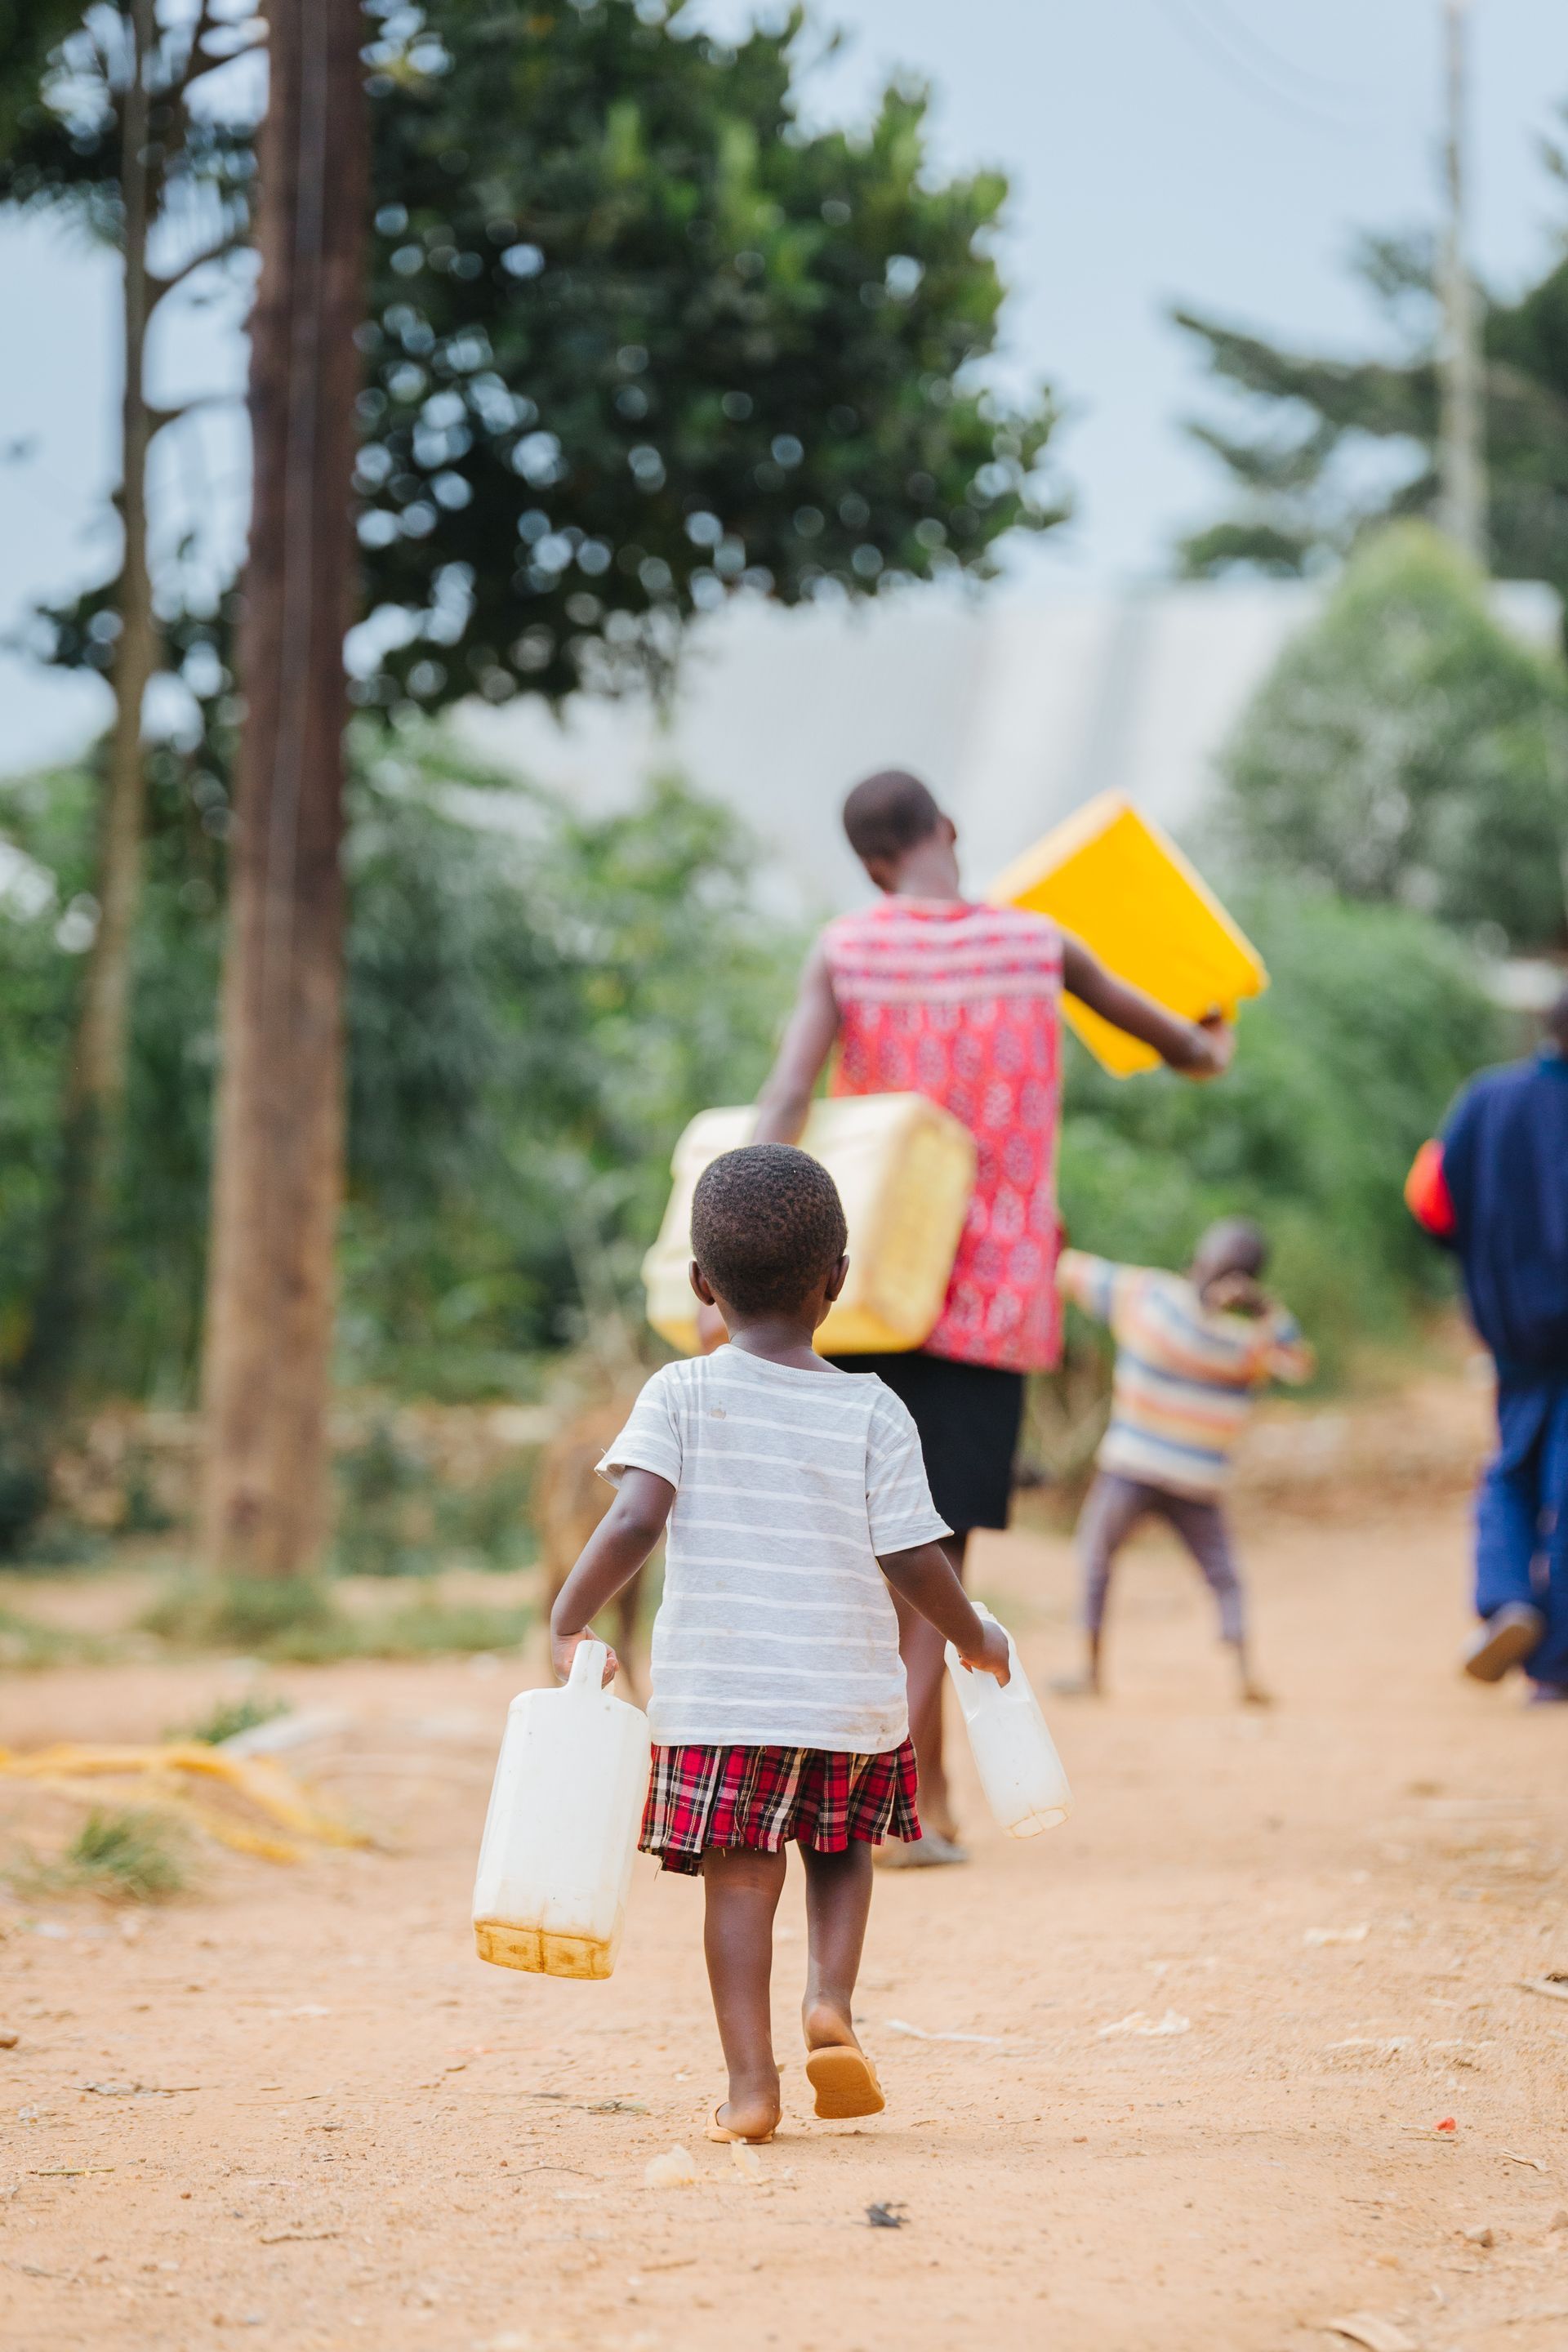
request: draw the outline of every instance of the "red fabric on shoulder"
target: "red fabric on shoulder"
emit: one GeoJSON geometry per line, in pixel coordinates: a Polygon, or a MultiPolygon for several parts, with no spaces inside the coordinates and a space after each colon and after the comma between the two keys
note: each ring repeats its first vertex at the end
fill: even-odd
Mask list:
{"type": "Polygon", "coordinates": [[[1451,1238],[1456,1231],[1457,1218],[1443,1168],[1443,1148],[1440,1140],[1434,1139],[1423,1143],[1415,1156],[1404,1186],[1404,1198],[1408,1210],[1426,1232],[1440,1239],[1451,1238]]]}

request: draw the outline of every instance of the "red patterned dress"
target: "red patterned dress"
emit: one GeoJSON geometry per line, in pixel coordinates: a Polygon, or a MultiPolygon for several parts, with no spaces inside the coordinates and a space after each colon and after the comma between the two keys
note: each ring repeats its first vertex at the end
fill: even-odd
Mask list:
{"type": "Polygon", "coordinates": [[[1059,1351],[1059,1307],[1053,1276],[1059,1244],[1055,1187],[1060,1063],[1061,938],[1054,923],[1021,909],[890,896],[827,925],[823,941],[840,1021],[841,1051],[831,1086],[837,1095],[916,1091],[942,1105],[972,1130],[979,1150],[976,1185],[942,1314],[921,1352],[953,1361],[1025,1372],[1052,1367],[1059,1351]]]}

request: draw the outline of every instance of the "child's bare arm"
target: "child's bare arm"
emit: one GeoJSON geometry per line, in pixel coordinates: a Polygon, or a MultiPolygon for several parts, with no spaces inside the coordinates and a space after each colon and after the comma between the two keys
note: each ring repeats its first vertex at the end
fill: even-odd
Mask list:
{"type": "MultiPolygon", "coordinates": [[[[628,1468],[622,1473],[619,1487],[610,1509],[588,1539],[557,1598],[550,1618],[553,1670],[563,1679],[569,1672],[574,1655],[594,1618],[627,1584],[656,1547],[665,1528],[677,1489],[666,1479],[643,1469],[628,1468]]],[[[603,1680],[607,1685],[618,1669],[619,1661],[611,1650],[603,1680]]]]}
{"type": "Polygon", "coordinates": [[[1002,1686],[1010,1679],[1007,1642],[1000,1627],[982,1618],[971,1603],[941,1546],[933,1541],[879,1557],[879,1565],[892,1589],[952,1643],[967,1668],[992,1674],[1002,1686]]]}

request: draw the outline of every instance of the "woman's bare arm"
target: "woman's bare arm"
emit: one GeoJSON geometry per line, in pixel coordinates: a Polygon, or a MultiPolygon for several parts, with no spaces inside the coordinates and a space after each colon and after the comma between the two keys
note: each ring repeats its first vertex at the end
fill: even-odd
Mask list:
{"type": "Polygon", "coordinates": [[[1063,983],[1068,993],[1115,1026],[1152,1046],[1168,1066],[1198,1080],[1221,1075],[1229,1066],[1235,1048],[1234,1031],[1218,1012],[1195,1024],[1168,1011],[1147,993],[1112,974],[1079,939],[1063,934],[1063,983]]]}
{"type": "Polygon", "coordinates": [[[802,973],[796,1000],[773,1068],[760,1094],[753,1141],[795,1143],[805,1126],[815,1089],[833,1045],[838,1028],[838,1013],[824,947],[820,940],[810,952],[802,973]]]}

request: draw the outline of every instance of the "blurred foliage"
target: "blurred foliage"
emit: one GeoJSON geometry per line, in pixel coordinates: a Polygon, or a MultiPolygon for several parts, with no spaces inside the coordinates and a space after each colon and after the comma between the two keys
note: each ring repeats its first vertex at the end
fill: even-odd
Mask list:
{"type": "Polygon", "coordinates": [[[1242,719],[1223,760],[1235,842],[1253,863],[1326,883],[1348,898],[1404,901],[1462,926],[1488,926],[1517,950],[1563,945],[1568,860],[1568,676],[1562,663],[1524,646],[1490,616],[1483,583],[1429,526],[1407,524],[1386,529],[1354,555],[1320,616],[1290,642],[1242,719]]]}
{"type": "MultiPolygon", "coordinates": [[[[541,1357],[623,1306],[638,1315],[637,1263],[664,1205],[672,1141],[696,1108],[749,1097],[764,1072],[801,943],[755,908],[745,837],[725,814],[664,782],[626,816],[584,822],[537,793],[486,791],[485,775],[422,728],[360,744],[353,831],[351,1191],[344,1219],[341,1371],[408,1393],[526,1393],[538,1384],[541,1357]]],[[[1354,1333],[1397,1332],[1409,1307],[1444,1280],[1399,1203],[1404,1169],[1459,1082],[1501,1045],[1467,953],[1441,927],[1406,908],[1350,904],[1285,883],[1261,886],[1239,908],[1273,971],[1272,990],[1246,1013],[1236,1069],[1210,1088],[1160,1076],[1120,1086],[1074,1054],[1063,1136],[1061,1192],[1075,1241],[1115,1255],[1179,1265],[1211,1214],[1256,1213],[1276,1238],[1278,1281],[1336,1363],[1354,1333]]],[[[181,856],[209,860],[214,844],[173,810],[172,780],[154,852],[138,1005],[134,1104],[118,1215],[116,1310],[100,1357],[106,1386],[180,1400],[192,1392],[201,1286],[216,916],[185,902],[181,856]]],[[[516,1557],[526,1497],[516,1479],[456,1493],[374,1429],[342,1467],[346,1567],[416,1572],[453,1552],[504,1565],[516,1557]]],[[[0,911],[0,1095],[18,1169],[46,1166],[57,1097],[48,1069],[61,1050],[70,962],[53,907],[28,919],[0,911]]],[[[0,825],[68,865],[88,795],[69,775],[26,781],[0,797],[0,825]]],[[[24,1329],[38,1197],[20,1181],[0,1194],[0,1283],[13,1346],[24,1329]]]]}
{"type": "Polygon", "coordinates": [[[1356,906],[1283,882],[1235,897],[1236,910],[1269,965],[1271,988],[1242,1012],[1236,1064],[1221,1081],[1199,1086],[1165,1073],[1119,1083],[1075,1047],[1069,1069],[1060,1166],[1061,1202],[1073,1244],[1126,1261],[1181,1267],[1210,1219],[1233,1213],[1257,1217],[1274,1246],[1268,1280],[1300,1316],[1331,1380],[1342,1373],[1352,1341],[1369,1336],[1398,1339],[1419,1302],[1448,1295],[1448,1271],[1404,1212],[1400,1188],[1414,1150],[1434,1129],[1457,1086],[1503,1047],[1498,1014],[1480,993],[1470,958],[1437,924],[1405,909],[1356,906]]]}
{"type": "MultiPolygon", "coordinates": [[[[751,845],[724,812],[662,782],[631,812],[584,821],[528,791],[494,792],[493,778],[417,726],[357,742],[351,829],[349,1193],[343,1221],[340,1376],[462,1397],[529,1387],[535,1358],[635,1293],[637,1265],[662,1207],[670,1147],[689,1115],[716,1099],[744,1097],[763,1074],[798,943],[759,918],[750,890],[751,845]]],[[[205,769],[169,752],[156,762],[145,912],[138,949],[130,1101],[114,1218],[111,1303],[94,1356],[104,1390],[179,1402],[193,1396],[202,1297],[220,913],[216,845],[201,822],[205,769]]],[[[0,1333],[10,1359],[24,1346],[39,1257],[78,940],[68,916],[90,852],[91,780],[69,771],[0,784],[0,828],[34,864],[0,900],[0,1145],[10,1179],[0,1194],[0,1333]]],[[[473,1549],[491,1549],[503,1539],[474,1501],[473,1549]]]]}
{"type": "MultiPolygon", "coordinates": [[[[1182,542],[1183,568],[1205,576],[1240,566],[1292,574],[1349,550],[1367,526],[1394,516],[1431,516],[1436,509],[1440,392],[1436,356],[1441,329],[1435,239],[1365,237],[1352,264],[1373,301],[1388,357],[1356,361],[1300,352],[1186,309],[1174,319],[1202,342],[1211,371],[1247,418],[1237,429],[1206,420],[1190,428],[1225,467],[1238,501],[1234,513],[1182,542]]],[[[1500,577],[1547,581],[1568,601],[1568,259],[1561,258],[1513,302],[1480,294],[1490,559],[1500,577]]],[[[1548,157],[1561,180],[1563,157],[1548,157]]]]}
{"type": "Polygon", "coordinates": [[[220,1580],[208,1577],[180,1577],[172,1580],[141,1619],[141,1629],[183,1650],[235,1649],[278,1663],[324,1664],[352,1658],[412,1658],[514,1648],[534,1622],[528,1606],[496,1607],[443,1599],[435,1579],[425,1582],[413,1599],[390,1611],[350,1612],[329,1584],[305,1578],[220,1580]]]}
{"type": "MultiPolygon", "coordinates": [[[[1030,477],[1054,422],[1047,396],[1016,410],[976,384],[973,367],[993,351],[1004,290],[991,250],[1006,184],[994,173],[941,182],[929,170],[922,93],[892,89],[862,132],[805,132],[793,84],[805,39],[799,14],[729,46],[703,33],[678,0],[561,0],[525,12],[460,0],[417,8],[376,0],[366,14],[375,199],[359,478],[363,607],[376,621],[357,641],[360,699],[385,709],[615,684],[669,667],[682,622],[744,583],[784,598],[866,593],[946,572],[984,572],[999,534],[1055,520],[1030,477]]],[[[94,1],[56,41],[0,39],[0,120],[14,126],[0,158],[0,204],[54,207],[117,241],[123,8],[94,1]]],[[[254,37],[255,19],[232,0],[191,3],[164,26],[155,118],[184,205],[183,255],[226,251],[246,230],[253,170],[243,76],[216,77],[216,97],[181,112],[183,84],[254,37]]],[[[210,744],[233,725],[232,599],[192,589],[176,560],[159,583],[167,657],[210,744]]],[[[112,581],[42,619],[39,646],[58,663],[110,667],[115,624],[112,581]]]]}
{"type": "Polygon", "coordinates": [[[476,1483],[459,1486],[443,1478],[418,1450],[399,1439],[390,1416],[376,1420],[363,1444],[335,1457],[338,1496],[332,1565],[343,1574],[427,1577],[442,1568],[467,1565],[504,1571],[527,1564],[535,1553],[530,1507],[533,1466],[531,1455],[520,1454],[505,1469],[476,1483]]]}

